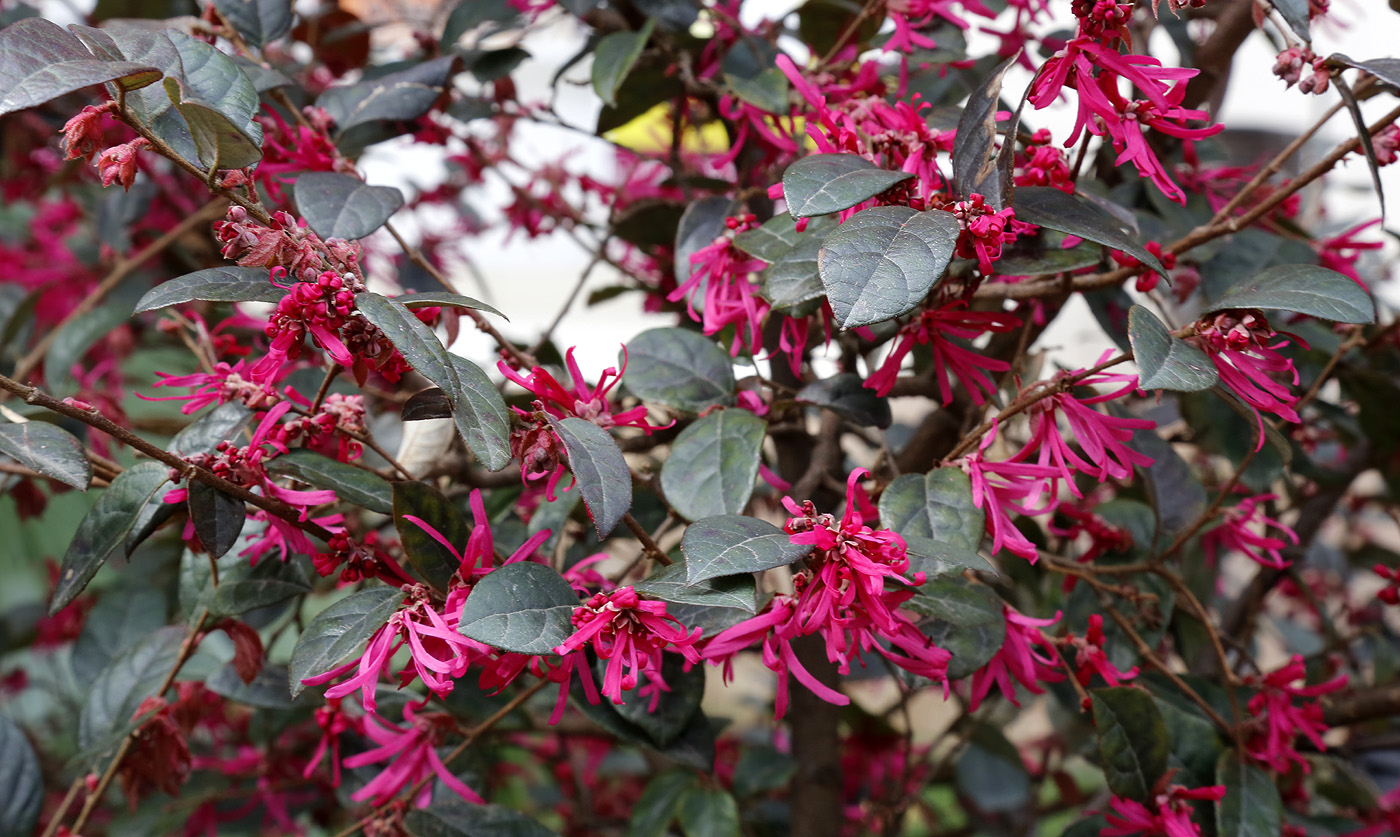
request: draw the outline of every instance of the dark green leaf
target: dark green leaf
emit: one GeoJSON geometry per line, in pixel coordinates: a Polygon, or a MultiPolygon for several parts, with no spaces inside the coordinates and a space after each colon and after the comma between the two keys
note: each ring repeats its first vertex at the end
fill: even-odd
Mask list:
{"type": "Polygon", "coordinates": [[[1076,195],[1069,195],[1053,187],[1024,187],[1016,191],[1014,207],[1017,219],[1084,238],[1130,255],[1155,271],[1170,283],[1170,277],[1156,256],[1146,249],[1137,233],[1108,211],[1076,195]]]}
{"type": "Polygon", "coordinates": [[[393,514],[393,493],[391,485],[381,477],[371,471],[344,463],[307,449],[296,449],[270,460],[267,464],[268,472],[280,476],[293,477],[315,488],[335,490],[337,499],[383,514],[393,514]]]}
{"type": "Polygon", "coordinates": [[[259,96],[250,79],[232,59],[207,43],[173,30],[167,30],[166,35],[179,53],[182,72],[174,76],[167,74],[165,81],[166,93],[186,123],[200,161],[207,170],[240,168],[254,164],[261,159],[262,127],[254,118],[261,106],[259,96]]]}
{"type": "Polygon", "coordinates": [[[939,468],[924,475],[907,474],[897,477],[880,496],[878,507],[882,525],[907,537],[912,536],[927,538],[975,552],[981,543],[985,525],[985,513],[974,505],[970,480],[962,471],[954,468],[939,468]]]}
{"type": "Polygon", "coordinates": [[[978,723],[955,767],[955,778],[957,786],[964,795],[974,800],[978,810],[1002,813],[1015,811],[1024,807],[1030,802],[1030,778],[1015,746],[1009,742],[1001,731],[990,724],[978,723]]]}
{"type": "Polygon", "coordinates": [[[166,626],[151,634],[138,644],[112,660],[96,679],[87,695],[79,720],[78,737],[79,747],[85,749],[108,737],[110,732],[128,723],[143,701],[154,694],[174,666],[185,636],[185,628],[178,626],[166,626]]]}
{"type": "Polygon", "coordinates": [[[262,268],[227,266],[201,270],[164,282],[145,294],[137,304],[133,314],[138,314],[192,301],[237,302],[253,301],[271,303],[279,302],[288,292],[271,283],[268,269],[262,268]]]}
{"type": "Polygon", "coordinates": [[[1153,458],[1151,465],[1137,467],[1143,478],[1148,497],[1158,518],[1158,531],[1174,535],[1188,526],[1205,510],[1207,499],[1205,488],[1186,462],[1176,452],[1172,445],[1158,435],[1155,429],[1145,428],[1134,432],[1131,448],[1153,458]]]}
{"type": "Polygon", "coordinates": [[[698,580],[687,578],[687,561],[677,561],[670,566],[657,568],[645,579],[634,584],[634,589],[640,594],[667,602],[702,606],[740,609],[750,614],[756,613],[756,586],[752,575],[734,575],[724,578],[709,576],[698,580]]]}
{"type": "Polygon", "coordinates": [[[143,509],[167,481],[170,468],[162,463],[148,461],[139,463],[117,476],[108,488],[103,491],[79,523],[61,564],[60,574],[49,610],[51,615],[66,607],[82,591],[113,552],[122,547],[128,534],[136,524],[143,509]]]}
{"type": "Polygon", "coordinates": [[[495,385],[483,370],[471,361],[453,354],[451,360],[460,387],[454,397],[453,417],[458,431],[472,452],[488,470],[498,471],[511,462],[510,441],[511,414],[495,385]]]}
{"type": "Polygon", "coordinates": [[[607,431],[584,419],[569,417],[559,421],[550,419],[550,424],[564,445],[570,470],[600,537],[607,537],[630,509],[632,502],[632,486],[630,469],[615,441],[607,431]]]}
{"type": "Polygon", "coordinates": [[[510,652],[537,655],[549,655],[574,632],[570,617],[579,603],[578,595],[566,580],[550,567],[530,562],[514,562],[495,569],[475,584],[462,609],[459,631],[467,637],[510,652]]]}
{"type": "Polygon", "coordinates": [[[1018,251],[1008,248],[1003,251],[1003,255],[995,264],[996,273],[1001,276],[1030,276],[1058,274],[1096,265],[1102,261],[1102,250],[1091,245],[1082,244],[1069,248],[1051,246],[1035,251],[1018,251]]]}
{"type": "Polygon", "coordinates": [[[66,395],[76,392],[78,387],[72,373],[73,367],[80,364],[91,347],[129,319],[125,305],[111,303],[86,313],[60,327],[44,359],[44,376],[50,392],[57,395],[66,395]]]}
{"type": "Polygon", "coordinates": [[[404,205],[403,194],[393,186],[372,186],[356,176],[334,172],[306,172],[297,177],[294,186],[294,194],[297,207],[314,232],[324,239],[334,238],[356,240],[366,237],[381,227],[404,205]]]}
{"type": "Polygon", "coordinates": [[[440,43],[443,52],[449,52],[462,35],[485,23],[508,24],[520,16],[520,12],[504,0],[461,0],[452,9],[445,24],[440,43]]]}
{"type": "Polygon", "coordinates": [[[1219,374],[1214,365],[1202,350],[1173,336],[1154,314],[1139,305],[1134,305],[1129,312],[1129,338],[1140,373],[1139,385],[1145,390],[1162,389],[1181,391],[1196,391],[1208,389],[1219,382],[1219,374]]]}
{"type": "Polygon", "coordinates": [[[392,483],[392,512],[404,553],[420,576],[438,591],[447,591],[453,576],[461,566],[461,554],[470,536],[472,527],[460,510],[433,486],[416,480],[392,483]],[[451,547],[446,546],[406,516],[416,517],[439,534],[451,547]]]}
{"type": "Polygon", "coordinates": [[[382,330],[411,366],[422,375],[440,386],[456,404],[455,396],[461,388],[451,357],[433,332],[401,303],[374,293],[364,292],[355,297],[356,307],[365,318],[382,330]]]}
{"type": "Polygon", "coordinates": [[[406,422],[448,418],[452,417],[452,405],[450,400],[441,388],[435,387],[416,392],[404,405],[401,412],[401,419],[406,422]]]}
{"type": "Polygon", "coordinates": [[[311,590],[311,584],[301,564],[268,559],[253,566],[236,564],[234,573],[221,573],[219,583],[200,601],[208,608],[210,617],[237,616],[259,608],[275,605],[311,590]]]}
{"type": "Polygon", "coordinates": [[[892,416],[888,399],[879,395],[872,389],[865,387],[863,377],[853,373],[842,373],[807,384],[793,397],[797,402],[809,404],[831,410],[854,424],[883,429],[891,426],[892,416]]]}
{"type": "Polygon", "coordinates": [[[287,690],[288,674],[286,667],[278,665],[264,664],[250,683],[244,683],[234,664],[230,663],[215,671],[205,682],[206,687],[211,691],[233,701],[259,709],[274,710],[287,710],[299,705],[295,698],[290,697],[287,690]]]}
{"type": "Polygon", "coordinates": [[[725,82],[741,100],[765,112],[785,116],[790,111],[789,96],[789,83],[785,75],[775,67],[770,67],[751,78],[746,78],[729,73],[724,74],[725,82]]]}
{"type": "Polygon", "coordinates": [[[32,421],[16,424],[0,424],[0,451],[28,468],[86,492],[92,480],[92,467],[81,442],[69,433],[49,422],[32,421]]]}
{"type": "Polygon", "coordinates": [[[240,402],[229,402],[219,406],[176,433],[169,443],[169,451],[183,457],[198,453],[212,453],[220,441],[228,440],[241,431],[251,423],[253,413],[240,402]]]}
{"type": "Polygon", "coordinates": [[[811,553],[812,545],[792,543],[788,535],[773,525],[756,518],[733,515],[724,515],[704,519],[687,527],[680,546],[686,557],[689,582],[693,584],[709,578],[757,572],[793,563],[811,553]]]}
{"type": "Polygon", "coordinates": [[[1272,4],[1295,34],[1306,42],[1310,42],[1310,5],[1309,0],[1272,0],[1272,4]]]}
{"type": "Polygon", "coordinates": [[[960,231],[958,221],[949,213],[938,210],[919,212],[907,207],[886,206],[869,208],[853,216],[825,239],[819,254],[820,276],[837,322],[843,329],[869,325],[898,317],[916,308],[941,278],[953,254],[960,231]]]}
{"type": "Polygon", "coordinates": [[[167,619],[165,594],[159,589],[135,587],[114,591],[100,598],[84,620],[82,630],[73,646],[70,661],[75,683],[85,691],[111,660],[166,624],[167,619]]]}
{"type": "Polygon", "coordinates": [[[682,768],[672,768],[656,775],[648,782],[641,797],[633,807],[626,837],[665,837],[669,826],[675,818],[681,794],[698,783],[698,776],[694,771],[682,768]]]}
{"type": "Polygon", "coordinates": [[[464,295],[447,292],[422,292],[399,295],[395,299],[409,309],[434,306],[464,308],[487,311],[508,320],[500,311],[488,304],[464,295]]]}
{"type": "MultiPolygon", "coordinates": [[[[443,795],[427,807],[410,811],[404,818],[405,827],[412,837],[556,837],[554,833],[529,817],[504,807],[492,804],[482,805],[473,804],[451,795],[443,795]]],[[[465,0],[464,6],[477,0],[465,0]]]]}
{"type": "Polygon", "coordinates": [[[692,631],[697,628],[701,629],[703,639],[708,639],[737,624],[751,617],[752,613],[743,609],[697,605],[675,602],[668,602],[668,613],[692,631]]]}
{"type": "Polygon", "coordinates": [[[8,717],[0,714],[0,837],[28,837],[34,833],[40,815],[44,797],[43,779],[36,754],[20,728],[8,717]]]}
{"type": "Polygon", "coordinates": [[[655,106],[671,100],[685,91],[679,78],[669,69],[675,65],[658,52],[642,56],[629,76],[629,82],[618,91],[618,107],[602,107],[597,119],[595,130],[601,135],[623,126],[645,114],[655,106]]]}
{"type": "MultiPolygon", "coordinates": [[[[101,29],[73,24],[69,29],[98,57],[113,61],[129,61],[154,67],[163,75],[179,78],[184,75],[183,64],[175,45],[164,32],[113,22],[101,29]]],[[[154,84],[136,89],[121,80],[107,85],[108,92],[114,97],[124,91],[126,108],[135,119],[155,132],[183,156],[194,157],[194,148],[184,121],[175,111],[163,85],[154,84]]]]}
{"type": "Polygon", "coordinates": [[[1217,827],[1219,834],[1231,837],[1274,837],[1281,832],[1283,821],[1283,806],[1277,785],[1266,771],[1243,760],[1231,749],[1222,754],[1217,764],[1216,783],[1225,786],[1225,796],[1216,805],[1217,827]]]}
{"type": "Polygon", "coordinates": [[[825,153],[806,156],[792,163],[784,173],[782,182],[789,213],[794,219],[831,214],[847,209],[886,191],[895,185],[914,177],[911,173],[886,170],[855,154],[825,153]]]}
{"type": "Polygon", "coordinates": [[[904,535],[910,562],[910,572],[922,572],[929,576],[944,575],[962,575],[965,570],[971,569],[996,575],[997,571],[988,561],[976,552],[951,543],[937,541],[916,535],[904,535]]]}
{"type": "MultiPolygon", "coordinates": [[[[1003,208],[1005,199],[992,152],[996,136],[996,114],[1000,108],[1002,83],[1005,72],[1016,63],[1019,54],[1007,59],[981,81],[971,94],[960,117],[952,151],[952,164],[957,197],[964,201],[974,192],[982,194],[992,208],[999,211],[1003,208]]],[[[1007,144],[1015,146],[1015,130],[1008,135],[1007,144]]]]}
{"type": "Polygon", "coordinates": [[[807,228],[801,232],[797,231],[795,220],[788,213],[780,213],[760,226],[740,233],[734,239],[734,244],[749,254],[772,264],[806,241],[822,238],[837,226],[831,218],[817,218],[809,219],[807,228]]]}
{"type": "Polygon", "coordinates": [[[915,597],[904,606],[910,610],[930,618],[920,621],[919,628],[935,645],[953,654],[948,669],[950,680],[969,676],[988,662],[1002,646],[1005,636],[1005,623],[1001,600],[986,586],[972,583],[961,577],[930,577],[916,591],[915,597]]]}
{"type": "Polygon", "coordinates": [[[679,798],[677,817],[685,837],[738,837],[741,833],[738,807],[734,798],[726,791],[720,788],[696,784],[684,791],[679,798]]]}
{"type": "Polygon", "coordinates": [[[1375,305],[1369,294],[1358,284],[1341,273],[1315,265],[1281,265],[1267,269],[1250,279],[1236,283],[1210,305],[1204,313],[1241,308],[1280,310],[1304,314],[1336,322],[1366,324],[1375,323],[1375,305]]]}
{"type": "Polygon", "coordinates": [[[262,93],[279,88],[292,86],[296,83],[284,74],[242,56],[234,56],[233,59],[249,78],[257,92],[262,93]]]}
{"type": "Polygon", "coordinates": [[[249,44],[260,49],[286,34],[291,28],[293,16],[290,0],[214,0],[215,8],[243,37],[249,44]]]}
{"type": "Polygon", "coordinates": [[[677,282],[682,284],[689,279],[693,271],[691,258],[696,252],[712,243],[714,239],[725,231],[725,221],[734,207],[730,198],[712,196],[699,199],[686,207],[678,224],[675,245],[674,268],[677,282]]]}
{"type": "MultiPolygon", "coordinates": [[[[1337,53],[1329,56],[1329,60],[1337,62],[1369,73],[1386,84],[1394,88],[1400,89],[1400,58],[1381,58],[1362,61],[1354,60],[1343,54],[1337,53]]],[[[1294,2],[1302,2],[1306,7],[1306,0],[1294,0],[1294,2]]]]}
{"type": "MultiPolygon", "coordinates": [[[[631,0],[632,5],[642,14],[651,19],[655,19],[663,29],[678,32],[687,32],[697,22],[700,5],[696,0],[631,0]]],[[[595,0],[566,0],[574,6],[595,0]]]]}
{"type": "Polygon", "coordinates": [[[743,798],[780,789],[797,773],[798,764],[793,757],[770,746],[755,745],[744,748],[734,771],[732,784],[734,795],[743,798]]]}
{"type": "Polygon", "coordinates": [[[655,19],[648,19],[640,31],[632,32],[614,32],[602,38],[595,50],[591,74],[594,89],[607,106],[617,107],[617,93],[645,48],[655,25],[655,19]]]}
{"type": "Polygon", "coordinates": [[[715,515],[741,513],[752,494],[759,467],[767,427],[766,422],[747,410],[727,409],[709,414],[686,428],[676,439],[662,469],[661,486],[668,503],[685,518],[692,521],[715,515]]]}
{"type": "Polygon", "coordinates": [[[205,483],[193,482],[188,487],[188,508],[196,533],[205,549],[216,559],[226,553],[233,545],[241,533],[246,518],[244,501],[230,496],[205,483]]]}
{"type": "Polygon", "coordinates": [[[626,346],[626,368],[622,377],[627,389],[641,399],[693,413],[715,405],[730,406],[734,404],[735,381],[730,357],[711,340],[695,332],[674,328],[658,328],[645,331],[633,338],[626,346]]]}
{"type": "Polygon", "coordinates": [[[86,87],[124,78],[130,88],[154,83],[160,76],[159,68],[135,62],[101,60],[94,57],[75,36],[46,19],[35,17],[18,21],[0,32],[0,116],[32,107],[86,87]]]}
{"type": "MultiPolygon", "coordinates": [[[[661,748],[669,747],[681,737],[694,718],[705,718],[699,707],[704,690],[704,670],[699,666],[687,667],[681,654],[665,654],[662,659],[661,678],[671,687],[663,693],[653,709],[651,696],[639,687],[622,691],[622,704],[616,704],[606,701],[623,721],[642,732],[650,746],[661,748]]],[[[604,682],[609,661],[596,659],[594,663],[594,675],[597,682],[604,682]]]]}
{"type": "Polygon", "coordinates": [[[823,242],[821,238],[808,236],[795,246],[780,255],[760,273],[762,284],[762,295],[771,302],[774,308],[796,316],[814,313],[825,293],[820,277],[819,256],[823,242]]]}
{"type": "Polygon", "coordinates": [[[334,120],[340,134],[358,125],[376,121],[403,121],[415,119],[428,111],[441,94],[455,56],[450,55],[421,63],[404,70],[354,84],[329,88],[317,98],[316,105],[326,110],[334,120]]]}
{"type": "Polygon", "coordinates": [[[404,600],[404,593],[396,588],[379,586],[359,591],[331,605],[316,615],[301,633],[292,652],[288,676],[291,695],[295,697],[305,689],[304,680],[332,670],[358,654],[372,635],[385,625],[404,600]]]}
{"type": "Polygon", "coordinates": [[[1380,165],[1375,150],[1372,135],[1358,101],[1351,87],[1341,75],[1337,74],[1332,79],[1332,84],[1338,92],[1351,117],[1356,128],[1360,146],[1372,178],[1372,182],[1381,210],[1382,220],[1384,220],[1385,208],[1382,179],[1380,173],[1380,165]]]}
{"type": "Polygon", "coordinates": [[[1091,694],[1094,722],[1098,732],[1100,758],[1107,782],[1114,794],[1141,802],[1148,800],[1157,781],[1167,769],[1169,745],[1164,718],[1148,691],[1132,687],[1112,687],[1094,690],[1091,694]]]}

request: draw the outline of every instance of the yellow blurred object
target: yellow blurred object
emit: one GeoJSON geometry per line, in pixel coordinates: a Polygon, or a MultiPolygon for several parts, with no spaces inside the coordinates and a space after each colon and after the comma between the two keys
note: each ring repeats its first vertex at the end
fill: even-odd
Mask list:
{"type": "MultiPolygon", "coordinates": [[[[603,134],[604,138],[618,145],[642,154],[666,153],[671,149],[672,133],[669,105],[663,102],[625,124],[603,134]]],[[[682,133],[681,148],[683,152],[718,153],[729,149],[729,138],[721,122],[714,120],[700,127],[687,126],[682,133]]],[[[802,138],[802,144],[810,150],[815,150],[815,144],[805,135],[803,118],[793,118],[793,133],[802,138]]],[[[775,124],[776,118],[769,117],[769,124],[775,124]]]]}

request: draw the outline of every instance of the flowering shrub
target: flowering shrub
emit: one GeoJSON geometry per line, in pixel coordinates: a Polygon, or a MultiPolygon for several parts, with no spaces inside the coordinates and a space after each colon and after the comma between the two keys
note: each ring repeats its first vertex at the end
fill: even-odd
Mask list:
{"type": "Polygon", "coordinates": [[[1398,157],[1400,61],[1326,54],[1310,25],[1336,23],[1327,2],[1043,0],[809,0],[779,20],[743,0],[462,0],[404,28],[323,2],[182,0],[163,21],[125,19],[100,2],[88,24],[63,27],[22,2],[0,3],[0,190],[0,522],[0,835],[119,835],[973,835],[1280,837],[1389,834],[1400,828],[1395,736],[1400,713],[1400,554],[1395,553],[1400,334],[1371,296],[1386,280],[1378,218],[1330,219],[1301,195],[1343,164],[1377,171],[1398,157]],[[1215,110],[1242,42],[1273,43],[1280,96],[1330,96],[1355,119],[1344,140],[1297,166],[1302,140],[1269,157],[1231,158],[1215,110]],[[458,291],[479,248],[548,236],[580,244],[589,263],[568,298],[507,312],[458,291]],[[671,321],[624,338],[610,367],[554,338],[597,268],[614,278],[600,293],[671,321]],[[443,161],[444,175],[411,191],[365,181],[365,154],[410,152],[443,161]],[[610,151],[608,171],[527,147],[527,127],[546,126],[610,151]],[[572,30],[582,46],[541,94],[534,36],[572,30]],[[1059,352],[1051,325],[1090,313],[1103,343],[1059,352]],[[554,92],[589,85],[602,107],[593,125],[556,111],[554,92]],[[494,348],[463,350],[473,328],[494,348]]]}

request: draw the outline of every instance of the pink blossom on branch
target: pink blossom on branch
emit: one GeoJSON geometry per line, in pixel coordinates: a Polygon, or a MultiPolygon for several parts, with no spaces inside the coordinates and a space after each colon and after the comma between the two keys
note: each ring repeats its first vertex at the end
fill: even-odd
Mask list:
{"type": "Polygon", "coordinates": [[[1058,610],[1052,618],[1042,619],[1025,616],[1004,603],[1003,609],[1006,631],[1002,646],[989,661],[972,675],[969,711],[976,711],[995,684],[1014,706],[1020,706],[1016,693],[1016,682],[1032,694],[1044,694],[1039,682],[1057,682],[1065,678],[1058,668],[1058,653],[1054,642],[1045,636],[1041,629],[1048,627],[1061,618],[1058,610]]]}
{"type": "Polygon", "coordinates": [[[1323,709],[1317,701],[1297,702],[1301,699],[1315,698],[1344,688],[1349,680],[1344,674],[1327,681],[1309,686],[1292,685],[1308,676],[1301,656],[1295,655],[1286,665],[1266,675],[1249,677],[1248,684],[1257,686],[1259,690],[1248,702],[1251,730],[1246,749],[1250,756],[1280,774],[1288,772],[1294,763],[1305,773],[1310,772],[1310,763],[1295,747],[1296,736],[1303,735],[1319,750],[1325,751],[1326,747],[1322,737],[1328,728],[1323,719],[1323,709]]]}
{"type": "MultiPolygon", "coordinates": [[[[368,801],[377,807],[392,800],[405,788],[436,777],[463,799],[474,804],[484,804],[484,800],[451,772],[436,751],[446,736],[456,730],[457,723],[450,714],[435,712],[420,712],[428,704],[426,700],[419,703],[405,703],[403,711],[404,726],[397,725],[376,714],[369,715],[363,728],[365,735],[379,746],[345,758],[344,767],[356,768],[387,761],[385,768],[351,797],[357,801],[368,801]]],[[[417,807],[426,807],[432,799],[432,784],[428,781],[412,800],[417,807]]]]}
{"type": "MultiPolygon", "coordinates": [[[[647,420],[647,407],[641,406],[614,414],[612,405],[607,396],[625,374],[627,359],[626,347],[622,349],[623,358],[621,371],[610,366],[602,372],[597,383],[590,389],[582,372],[574,357],[575,347],[569,347],[565,357],[573,388],[566,388],[545,369],[537,366],[524,376],[505,360],[498,361],[498,368],[504,376],[536,396],[544,411],[555,418],[578,417],[607,429],[615,427],[634,427],[648,434],[654,430],[670,427],[674,422],[661,426],[650,425],[647,420]]],[[[522,415],[529,414],[517,408],[516,412],[522,415]]]]}
{"type": "Polygon", "coordinates": [[[650,695],[653,712],[662,692],[670,691],[661,674],[663,650],[673,649],[691,663],[699,663],[700,657],[694,646],[701,636],[699,627],[689,633],[674,617],[668,616],[665,602],[644,600],[629,585],[608,593],[598,593],[575,610],[572,617],[575,632],[554,651],[564,656],[591,646],[600,659],[606,661],[602,693],[616,704],[624,703],[622,692],[641,687],[642,695],[650,695]]]}
{"type": "Polygon", "coordinates": [[[1007,333],[1020,327],[1022,323],[1018,317],[1008,312],[966,310],[966,302],[953,302],[925,310],[899,331],[889,354],[879,368],[866,379],[865,386],[884,396],[891,391],[902,363],[916,345],[929,345],[932,353],[934,374],[939,385],[940,399],[945,405],[953,401],[950,373],[956,376],[974,404],[981,404],[996,391],[996,385],[987,372],[1005,372],[1010,366],[1004,361],[985,357],[957,342],[975,339],[985,333],[1007,333]]]}
{"type": "Polygon", "coordinates": [[[1104,815],[1109,826],[1099,832],[1104,837],[1201,837],[1201,826],[1192,820],[1195,811],[1192,802],[1202,800],[1220,801],[1226,795],[1226,787],[1221,785],[1189,789],[1173,783],[1164,790],[1153,795],[1150,807],[1134,800],[1114,796],[1110,801],[1110,811],[1104,815]]]}
{"type": "Polygon", "coordinates": [[[1265,503],[1277,499],[1276,495],[1265,494],[1242,499],[1238,504],[1225,510],[1222,522],[1202,535],[1202,545],[1208,560],[1215,566],[1222,551],[1235,550],[1241,552],[1260,565],[1280,570],[1292,563],[1282,557],[1282,550],[1299,541],[1291,528],[1266,515],[1262,507],[1265,503]],[[1282,536],[1274,537],[1266,534],[1271,527],[1282,536]]]}

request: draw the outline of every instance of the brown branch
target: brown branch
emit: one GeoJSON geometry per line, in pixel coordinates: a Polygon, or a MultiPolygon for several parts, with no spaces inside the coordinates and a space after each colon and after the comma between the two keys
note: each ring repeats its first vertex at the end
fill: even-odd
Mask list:
{"type": "Polygon", "coordinates": [[[634,516],[629,512],[622,516],[622,521],[642,544],[644,552],[655,561],[665,566],[671,566],[672,562],[651,536],[634,516]]]}

